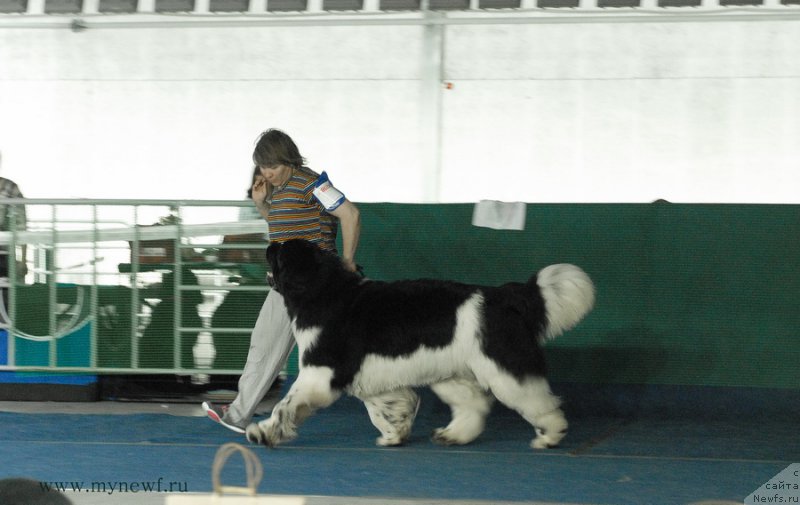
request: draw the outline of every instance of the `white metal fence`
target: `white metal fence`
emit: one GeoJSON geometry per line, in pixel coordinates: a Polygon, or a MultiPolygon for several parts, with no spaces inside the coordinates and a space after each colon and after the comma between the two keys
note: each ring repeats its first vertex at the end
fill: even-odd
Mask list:
{"type": "Polygon", "coordinates": [[[0,244],[8,250],[9,276],[1,280],[6,295],[0,300],[0,370],[50,370],[83,372],[210,373],[239,373],[246,357],[250,331],[266,292],[264,251],[266,222],[243,215],[252,204],[241,201],[4,200],[0,204],[14,208],[24,203],[27,214],[27,230],[11,229],[0,233],[0,244]],[[27,275],[22,276],[21,264],[27,265],[27,275]]]}

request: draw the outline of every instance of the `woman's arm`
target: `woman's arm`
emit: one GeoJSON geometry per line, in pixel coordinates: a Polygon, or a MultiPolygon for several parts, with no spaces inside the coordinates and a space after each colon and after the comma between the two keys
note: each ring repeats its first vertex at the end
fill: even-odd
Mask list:
{"type": "Polygon", "coordinates": [[[352,271],[356,271],[355,255],[358,245],[360,236],[360,213],[357,207],[349,200],[345,200],[342,204],[330,213],[339,219],[341,225],[342,239],[342,250],[341,254],[343,262],[348,269],[352,271]]]}

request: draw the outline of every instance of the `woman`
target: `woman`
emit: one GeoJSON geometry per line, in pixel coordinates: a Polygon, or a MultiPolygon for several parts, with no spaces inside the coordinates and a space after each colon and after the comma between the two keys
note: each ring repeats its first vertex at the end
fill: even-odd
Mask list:
{"type": "MultiPolygon", "coordinates": [[[[281,242],[292,239],[304,239],[315,243],[322,249],[336,251],[336,240],[340,224],[342,237],[342,263],[350,270],[356,271],[355,255],[360,235],[360,216],[357,208],[330,184],[325,173],[317,174],[304,165],[305,161],[292,139],[280,130],[270,129],[260,135],[253,154],[253,160],[260,174],[254,173],[254,181],[250,194],[258,211],[268,222],[269,241],[281,242]]],[[[268,294],[253,329],[246,363],[238,384],[238,395],[229,406],[217,406],[204,401],[203,408],[211,419],[238,433],[244,433],[253,416],[258,405],[283,367],[294,344],[289,318],[281,295],[272,289],[268,294]]]]}

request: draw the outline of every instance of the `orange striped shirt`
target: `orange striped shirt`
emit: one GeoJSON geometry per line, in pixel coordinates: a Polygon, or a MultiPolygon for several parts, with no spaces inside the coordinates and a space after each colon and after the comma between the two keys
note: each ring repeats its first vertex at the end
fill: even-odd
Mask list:
{"type": "Polygon", "coordinates": [[[314,187],[319,175],[313,172],[307,173],[303,170],[294,169],[292,175],[283,187],[275,189],[271,197],[268,217],[270,241],[281,242],[293,239],[303,239],[314,243],[323,249],[336,252],[336,240],[338,229],[338,220],[332,215],[326,212],[313,194],[314,187]]]}

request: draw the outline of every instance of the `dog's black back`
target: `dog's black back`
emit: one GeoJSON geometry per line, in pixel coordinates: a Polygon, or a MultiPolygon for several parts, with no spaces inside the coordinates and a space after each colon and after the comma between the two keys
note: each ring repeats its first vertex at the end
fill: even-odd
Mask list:
{"type": "Polygon", "coordinates": [[[543,376],[545,372],[544,357],[537,338],[544,330],[546,319],[544,303],[534,278],[527,283],[512,283],[497,287],[480,287],[455,282],[426,279],[391,282],[365,281],[358,275],[347,270],[335,254],[323,251],[309,242],[293,240],[269,246],[267,255],[275,280],[275,288],[283,295],[289,313],[298,329],[320,327],[321,333],[315,345],[305,351],[301,358],[303,365],[326,366],[336,370],[332,386],[343,389],[350,383],[367,355],[397,358],[410,355],[422,347],[434,349],[450,345],[454,338],[457,312],[472,296],[483,296],[480,341],[484,353],[501,367],[519,379],[532,375],[543,376]]]}

